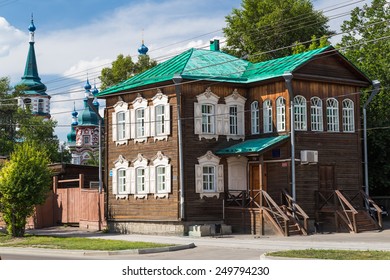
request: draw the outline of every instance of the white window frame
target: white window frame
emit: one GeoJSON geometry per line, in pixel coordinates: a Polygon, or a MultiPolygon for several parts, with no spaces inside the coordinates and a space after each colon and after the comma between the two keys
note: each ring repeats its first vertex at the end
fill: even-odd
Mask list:
{"type": "Polygon", "coordinates": [[[281,132],[286,131],[286,99],[283,97],[281,96],[276,99],[276,119],[277,127],[276,125],[277,131],[277,132],[281,132]]]}
{"type": "Polygon", "coordinates": [[[198,164],[195,165],[195,187],[197,194],[198,192],[201,198],[206,197],[215,197],[219,198],[220,194],[224,192],[224,170],[223,165],[220,165],[220,158],[216,156],[209,150],[206,154],[198,158],[198,164]],[[210,174],[204,174],[205,168],[209,168],[213,166],[214,173],[212,177],[215,181],[214,189],[210,190],[204,190],[205,179],[205,175],[209,176],[210,179],[210,174]]]}
{"type": "Polygon", "coordinates": [[[263,103],[263,129],[264,133],[272,133],[273,131],[273,127],[272,108],[272,102],[270,99],[266,99],[263,103]]]}
{"type": "Polygon", "coordinates": [[[117,137],[118,141],[122,141],[126,139],[126,113],[123,111],[121,111],[116,114],[117,120],[117,137]]]}
{"type": "Polygon", "coordinates": [[[150,167],[150,193],[154,193],[154,197],[157,198],[169,198],[169,193],[171,193],[172,186],[171,185],[171,170],[170,159],[166,156],[160,151],[158,151],[155,157],[151,159],[152,164],[150,167]],[[165,190],[159,190],[158,185],[158,171],[157,173],[159,167],[164,167],[165,171],[165,190]]]}
{"type": "Polygon", "coordinates": [[[224,133],[227,137],[227,140],[236,140],[245,139],[245,105],[246,99],[238,93],[236,88],[230,95],[225,97],[225,101],[226,105],[218,104],[221,109],[225,105],[224,124],[224,133]],[[234,115],[231,110],[236,110],[234,115]]]}
{"type": "Polygon", "coordinates": [[[351,133],[355,132],[354,109],[354,102],[350,99],[344,99],[342,102],[342,106],[343,126],[343,132],[346,132],[351,133]]]}
{"type": "Polygon", "coordinates": [[[215,134],[215,106],[212,104],[202,104],[202,134],[215,134]]]}
{"type": "Polygon", "coordinates": [[[127,108],[129,107],[128,103],[127,103],[123,101],[118,101],[114,106],[114,111],[112,114],[112,138],[116,145],[120,145],[127,144],[130,139],[131,139],[130,122],[130,110],[127,108]],[[125,118],[124,125],[124,137],[120,139],[118,131],[119,126],[118,121],[118,114],[121,114],[119,113],[124,113],[125,118]]]}
{"type": "Polygon", "coordinates": [[[129,195],[132,193],[131,190],[131,184],[130,186],[131,181],[130,179],[131,173],[130,162],[125,159],[121,154],[116,161],[114,163],[114,167],[112,170],[112,192],[116,197],[116,199],[128,199],[129,195]],[[121,190],[120,191],[119,187],[120,182],[118,174],[120,170],[125,170],[125,189],[121,190]]]}
{"type": "Polygon", "coordinates": [[[125,174],[129,171],[128,170],[124,168],[120,168],[116,170],[117,174],[117,186],[118,192],[119,194],[123,194],[126,193],[126,179],[127,175],[125,174]],[[120,174],[123,172],[123,175],[120,174]]]}
{"type": "Polygon", "coordinates": [[[307,107],[306,98],[301,95],[298,95],[294,97],[294,129],[297,131],[306,131],[307,129],[307,107]]]}
{"type": "Polygon", "coordinates": [[[170,106],[168,97],[162,93],[159,88],[156,95],[152,99],[152,104],[150,107],[150,136],[154,138],[154,141],[167,140],[169,135],[171,134],[170,106]],[[159,116],[157,113],[158,108],[163,108],[164,114],[159,116]]]}
{"type": "Polygon", "coordinates": [[[138,94],[137,98],[132,102],[133,108],[130,110],[131,114],[131,120],[133,120],[131,127],[131,134],[134,139],[134,143],[141,142],[146,142],[148,137],[150,137],[150,109],[148,106],[148,101],[138,94]],[[139,118],[138,114],[143,110],[143,118],[139,118]],[[141,128],[144,133],[139,134],[141,128]]]}
{"type": "Polygon", "coordinates": [[[137,158],[133,161],[133,169],[131,170],[132,174],[131,179],[132,179],[130,184],[134,194],[135,199],[147,199],[150,192],[150,179],[149,174],[148,159],[144,158],[142,154],[138,154],[137,158]],[[139,188],[139,176],[138,172],[141,170],[145,171],[143,175],[144,181],[143,183],[144,189],[140,191],[139,188]]]}
{"type": "Polygon", "coordinates": [[[339,103],[337,99],[333,98],[328,98],[326,102],[327,125],[327,131],[330,132],[339,132],[339,103]]]}
{"type": "Polygon", "coordinates": [[[319,132],[323,131],[323,113],[322,100],[318,97],[312,97],[311,100],[310,112],[311,116],[311,131],[315,131],[319,132]]]}
{"type": "Polygon", "coordinates": [[[222,134],[223,125],[222,121],[223,117],[222,114],[224,113],[221,106],[220,107],[218,103],[219,97],[213,93],[212,93],[210,88],[207,88],[205,92],[196,96],[198,102],[194,102],[194,134],[198,135],[200,141],[202,138],[207,139],[214,139],[218,140],[218,135],[222,134]],[[206,115],[202,113],[202,106],[204,105],[212,106],[213,109],[212,114],[210,117],[210,124],[211,130],[208,132],[204,132],[203,128],[204,118],[206,115]]]}
{"type": "Polygon", "coordinates": [[[258,134],[260,133],[259,114],[259,102],[257,101],[253,101],[251,104],[251,134],[258,134]]]}

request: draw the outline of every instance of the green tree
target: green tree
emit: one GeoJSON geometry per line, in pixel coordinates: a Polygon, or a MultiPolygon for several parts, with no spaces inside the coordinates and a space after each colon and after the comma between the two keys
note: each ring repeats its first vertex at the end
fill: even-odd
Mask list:
{"type": "Polygon", "coordinates": [[[126,80],[134,75],[142,72],[157,65],[156,61],[150,59],[149,55],[139,55],[136,63],[133,62],[131,56],[124,56],[123,54],[119,54],[116,60],[112,62],[112,67],[107,67],[102,69],[100,78],[101,82],[101,88],[102,90],[126,80]]]}
{"type": "Polygon", "coordinates": [[[318,38],[314,35],[313,35],[309,46],[305,46],[305,44],[298,42],[296,42],[292,48],[293,55],[294,54],[296,54],[301,53],[307,51],[313,50],[327,46],[331,45],[328,39],[328,36],[322,36],[321,38],[317,39],[318,38]]]}
{"type": "Polygon", "coordinates": [[[334,33],[329,28],[327,24],[328,20],[321,12],[315,11],[310,0],[242,0],[241,9],[233,9],[232,13],[226,17],[227,26],[223,29],[226,39],[226,47],[225,51],[239,57],[249,55],[248,59],[253,62],[261,61],[284,56],[292,54],[291,46],[296,42],[303,42],[310,41],[313,35],[319,38],[325,35],[330,35],[334,33]]]}
{"type": "Polygon", "coordinates": [[[41,204],[45,201],[46,197],[52,178],[51,172],[48,168],[49,160],[45,151],[32,143],[25,142],[17,145],[9,160],[0,171],[0,203],[2,207],[3,218],[7,225],[7,232],[14,237],[23,237],[25,232],[26,219],[33,214],[35,206],[41,204]]]}
{"type": "MultiPolygon", "coordinates": [[[[341,30],[345,33],[338,47],[344,51],[344,55],[360,69],[370,78],[381,82],[382,89],[378,95],[371,101],[367,108],[368,146],[369,178],[370,194],[375,195],[390,195],[390,163],[389,159],[390,155],[390,132],[389,128],[390,122],[390,61],[389,57],[390,49],[390,12],[388,0],[373,0],[370,5],[365,5],[361,8],[356,8],[352,11],[350,20],[345,21],[341,26],[341,30]]],[[[371,92],[367,92],[362,97],[361,104],[364,104],[371,92]]]]}

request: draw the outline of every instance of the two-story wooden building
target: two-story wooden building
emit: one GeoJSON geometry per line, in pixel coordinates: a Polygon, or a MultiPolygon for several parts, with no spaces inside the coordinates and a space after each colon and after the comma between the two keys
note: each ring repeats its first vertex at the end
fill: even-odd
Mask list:
{"type": "Polygon", "coordinates": [[[107,215],[108,223],[113,230],[125,233],[187,234],[191,225],[215,225],[228,224],[237,232],[292,234],[294,225],[298,231],[306,234],[308,221],[329,223],[351,230],[358,219],[356,207],[362,205],[362,198],[357,196],[362,187],[362,166],[360,118],[360,100],[361,90],[370,86],[370,80],[335,49],[328,47],[260,63],[251,63],[219,51],[219,41],[211,41],[210,50],[190,49],[148,70],[102,92],[97,97],[105,99],[106,157],[107,215]],[[349,198],[347,192],[354,193],[349,198]]]}

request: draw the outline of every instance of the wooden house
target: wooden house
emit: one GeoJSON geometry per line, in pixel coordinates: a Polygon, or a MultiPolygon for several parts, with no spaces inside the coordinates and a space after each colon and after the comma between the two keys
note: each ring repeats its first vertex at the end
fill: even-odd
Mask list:
{"type": "Polygon", "coordinates": [[[125,233],[185,234],[195,231],[226,232],[231,225],[233,232],[291,235],[295,232],[305,234],[316,227],[329,226],[332,230],[343,229],[356,232],[363,229],[363,219],[377,226],[362,207],[369,200],[362,192],[362,165],[360,117],[360,100],[361,90],[370,86],[371,81],[335,49],[331,46],[295,55],[258,63],[251,63],[219,51],[219,42],[215,40],[210,43],[210,50],[190,49],[148,70],[102,92],[97,96],[106,100],[105,118],[106,136],[105,151],[107,198],[107,221],[112,230],[125,233]]]}

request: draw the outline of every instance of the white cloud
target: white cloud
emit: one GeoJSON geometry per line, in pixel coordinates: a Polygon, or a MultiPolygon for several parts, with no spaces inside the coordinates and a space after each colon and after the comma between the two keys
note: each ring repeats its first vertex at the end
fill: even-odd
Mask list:
{"type": "Polygon", "coordinates": [[[24,36],[23,32],[20,31],[14,27],[10,25],[8,21],[4,18],[0,16],[0,57],[8,56],[10,53],[11,48],[21,43],[25,39],[24,36]]]}

